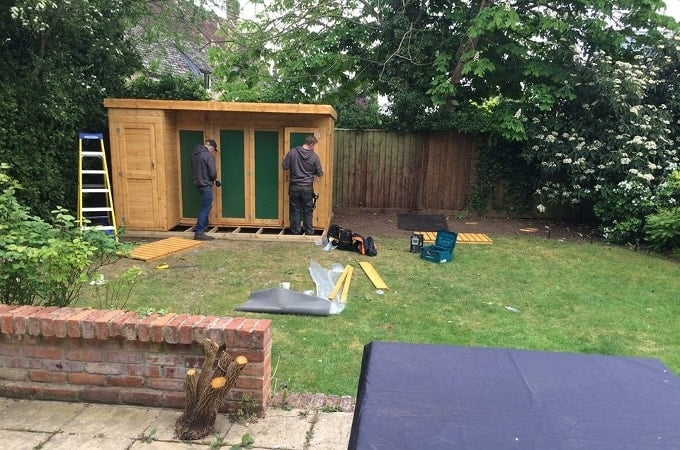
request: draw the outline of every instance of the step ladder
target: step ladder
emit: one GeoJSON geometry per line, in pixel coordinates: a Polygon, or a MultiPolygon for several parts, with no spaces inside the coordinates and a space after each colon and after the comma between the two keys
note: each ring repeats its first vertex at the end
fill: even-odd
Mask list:
{"type": "Polygon", "coordinates": [[[103,138],[103,133],[86,133],[79,133],[78,182],[77,222],[82,230],[89,229],[99,230],[113,235],[117,238],[117,226],[113,206],[113,202],[103,138]],[[83,141],[93,141],[99,141],[99,150],[87,151],[83,149],[83,141]]]}

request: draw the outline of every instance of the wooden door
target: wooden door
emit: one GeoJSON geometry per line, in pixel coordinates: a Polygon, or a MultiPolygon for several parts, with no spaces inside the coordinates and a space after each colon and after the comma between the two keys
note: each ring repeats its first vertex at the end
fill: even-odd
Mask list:
{"type": "Polygon", "coordinates": [[[118,173],[112,175],[118,178],[118,187],[121,191],[117,193],[120,201],[116,202],[118,207],[117,216],[121,225],[134,229],[159,229],[159,196],[157,174],[157,145],[161,145],[161,126],[160,121],[150,121],[148,122],[122,123],[112,135],[113,141],[112,145],[118,147],[118,173]]]}

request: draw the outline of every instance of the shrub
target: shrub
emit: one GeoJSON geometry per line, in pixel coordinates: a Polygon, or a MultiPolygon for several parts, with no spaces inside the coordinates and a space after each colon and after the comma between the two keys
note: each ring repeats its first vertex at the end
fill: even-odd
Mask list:
{"type": "Polygon", "coordinates": [[[18,202],[15,193],[22,186],[6,173],[9,166],[3,163],[0,167],[0,301],[9,304],[40,304],[50,306],[67,306],[77,299],[83,285],[98,268],[120,258],[127,247],[104,233],[93,230],[81,231],[74,217],[61,207],[52,212],[52,224],[30,214],[29,209],[18,202]]]}
{"type": "Polygon", "coordinates": [[[680,207],[677,207],[669,209],[663,210],[656,214],[648,216],[645,229],[648,242],[655,250],[662,251],[672,251],[676,253],[680,251],[680,207]]]}

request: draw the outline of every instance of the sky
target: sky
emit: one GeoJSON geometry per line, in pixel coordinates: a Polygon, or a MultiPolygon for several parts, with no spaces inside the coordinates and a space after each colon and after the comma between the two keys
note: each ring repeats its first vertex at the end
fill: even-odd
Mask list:
{"type": "Polygon", "coordinates": [[[666,11],[667,15],[674,17],[676,20],[680,21],[680,0],[667,0],[665,1],[666,5],[666,11]]]}

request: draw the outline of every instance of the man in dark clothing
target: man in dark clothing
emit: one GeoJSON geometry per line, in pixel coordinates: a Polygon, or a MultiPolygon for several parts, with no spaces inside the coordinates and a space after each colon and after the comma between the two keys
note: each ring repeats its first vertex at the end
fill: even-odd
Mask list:
{"type": "Polygon", "coordinates": [[[282,163],[282,168],[290,171],[289,194],[289,205],[290,227],[292,234],[301,234],[300,216],[302,212],[303,230],[306,235],[313,235],[312,220],[313,215],[314,195],[313,186],[314,176],[322,177],[323,173],[319,157],[313,150],[318,141],[315,136],[310,135],[305,138],[304,144],[300,147],[292,148],[285,156],[282,163]]]}
{"type": "Polygon", "coordinates": [[[220,188],[221,184],[217,177],[217,172],[214,158],[210,151],[217,151],[217,146],[215,140],[207,140],[205,145],[198,144],[194,149],[191,159],[192,163],[192,168],[193,182],[199,191],[200,195],[201,207],[197,220],[194,239],[199,240],[213,240],[214,238],[205,234],[207,228],[209,223],[209,218],[213,200],[213,184],[220,188]]]}

